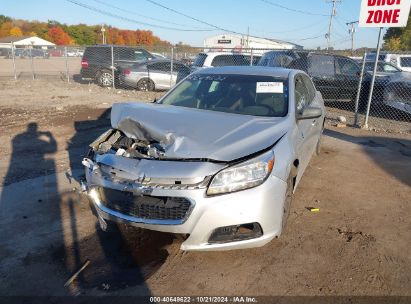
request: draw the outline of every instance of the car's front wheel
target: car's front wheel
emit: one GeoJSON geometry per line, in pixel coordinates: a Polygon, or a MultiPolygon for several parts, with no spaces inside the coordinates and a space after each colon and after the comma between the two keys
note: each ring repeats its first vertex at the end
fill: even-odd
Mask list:
{"type": "Polygon", "coordinates": [[[144,79],[139,80],[137,84],[137,89],[140,91],[153,91],[155,87],[155,85],[154,83],[151,79],[147,78],[142,78],[144,79]]]}
{"type": "Polygon", "coordinates": [[[107,70],[102,70],[97,73],[96,78],[98,85],[102,86],[103,87],[108,87],[112,86],[113,82],[113,79],[112,72],[107,70]]]}

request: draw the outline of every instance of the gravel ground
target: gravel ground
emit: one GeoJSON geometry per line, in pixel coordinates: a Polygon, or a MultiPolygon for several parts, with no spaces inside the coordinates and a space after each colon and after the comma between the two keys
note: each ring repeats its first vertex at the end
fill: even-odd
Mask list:
{"type": "Polygon", "coordinates": [[[370,295],[411,296],[411,258],[409,254],[411,239],[411,137],[409,132],[373,132],[352,128],[336,128],[334,119],[327,122],[321,156],[313,158],[294,197],[290,219],[284,235],[261,248],[224,252],[183,252],[179,250],[182,240],[177,236],[120,226],[111,235],[98,232],[95,220],[85,198],[72,191],[49,197],[30,197],[30,192],[39,179],[47,178],[42,187],[50,187],[49,174],[69,172],[80,168],[80,161],[88,143],[109,126],[107,111],[113,102],[130,100],[148,102],[164,94],[105,89],[92,85],[39,80],[35,81],[0,81],[0,116],[2,123],[0,127],[0,175],[3,186],[0,201],[0,273],[0,295],[254,295],[272,295],[283,296],[306,295],[353,296],[370,295]],[[92,262],[70,288],[63,287],[64,283],[88,258],[92,262]],[[26,192],[26,200],[16,200],[16,192],[26,192]],[[319,207],[319,213],[310,213],[306,207],[319,207]],[[29,123],[37,123],[37,130],[27,130],[29,123]]]}

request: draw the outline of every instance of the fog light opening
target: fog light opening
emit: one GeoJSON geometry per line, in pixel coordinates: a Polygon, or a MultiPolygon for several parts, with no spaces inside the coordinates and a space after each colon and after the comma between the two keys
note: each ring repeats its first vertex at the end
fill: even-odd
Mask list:
{"type": "Polygon", "coordinates": [[[208,241],[209,244],[218,243],[225,243],[230,242],[247,240],[259,237],[263,235],[261,226],[257,223],[246,223],[248,224],[235,225],[216,228],[211,235],[208,241]]]}

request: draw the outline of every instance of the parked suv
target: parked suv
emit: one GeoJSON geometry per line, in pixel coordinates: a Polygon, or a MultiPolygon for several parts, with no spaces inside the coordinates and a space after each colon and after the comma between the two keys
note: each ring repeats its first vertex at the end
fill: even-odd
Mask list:
{"type": "MultiPolygon", "coordinates": [[[[302,70],[306,72],[312,79],[316,87],[321,93],[324,99],[329,101],[342,100],[346,100],[354,102],[356,98],[361,70],[361,65],[354,60],[345,56],[297,51],[283,51],[280,56],[278,53],[274,60],[263,61],[265,57],[269,55],[267,52],[260,61],[259,65],[271,66],[302,70]]],[[[373,98],[373,102],[382,102],[385,88],[390,79],[390,74],[386,73],[382,73],[378,72],[375,83],[373,98]]],[[[359,109],[363,111],[366,107],[369,95],[372,72],[366,72],[364,75],[359,103],[359,109]]]]}
{"type": "MultiPolygon", "coordinates": [[[[95,46],[91,47],[86,47],[81,63],[81,72],[80,72],[82,79],[95,80],[100,86],[107,87],[112,86],[113,82],[112,71],[112,55],[111,46],[95,46]]],[[[113,50],[115,78],[118,79],[118,67],[123,68],[130,67],[136,63],[147,61],[156,58],[152,54],[145,50],[140,48],[116,46],[114,45],[113,50]]]]}
{"type": "Polygon", "coordinates": [[[206,53],[199,53],[194,61],[192,65],[192,70],[196,70],[200,68],[208,67],[231,66],[247,66],[251,65],[251,60],[253,65],[257,65],[262,55],[242,54],[238,53],[218,52],[208,52],[206,53]]]}

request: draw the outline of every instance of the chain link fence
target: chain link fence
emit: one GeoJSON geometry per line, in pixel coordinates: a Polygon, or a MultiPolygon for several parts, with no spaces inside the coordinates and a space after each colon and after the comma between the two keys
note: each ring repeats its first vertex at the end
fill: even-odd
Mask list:
{"type": "Polygon", "coordinates": [[[378,129],[411,132],[411,53],[399,53],[393,54],[381,53],[379,57],[372,98],[370,96],[375,58],[375,52],[366,53],[362,52],[294,50],[254,49],[237,48],[233,49],[220,48],[174,47],[115,46],[105,45],[81,47],[73,46],[19,48],[11,44],[7,45],[2,44],[0,48],[0,78],[29,79],[59,78],[68,82],[75,81],[81,83],[95,83],[103,87],[147,91],[155,90],[167,91],[186,76],[198,69],[215,66],[236,66],[255,65],[298,69],[306,72],[312,79],[317,89],[322,93],[327,109],[327,117],[336,123],[340,116],[344,116],[348,124],[362,126],[368,120],[368,126],[378,129]]]}

